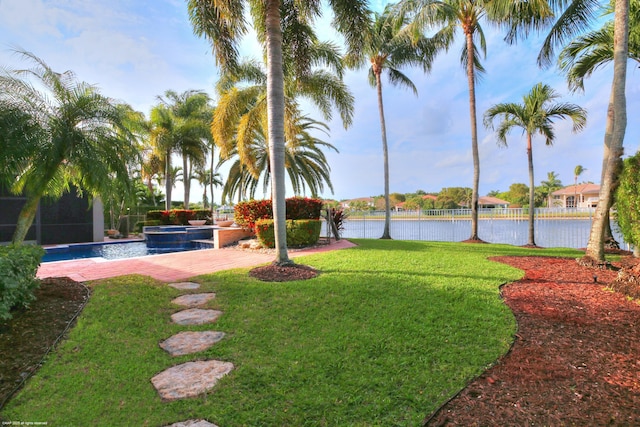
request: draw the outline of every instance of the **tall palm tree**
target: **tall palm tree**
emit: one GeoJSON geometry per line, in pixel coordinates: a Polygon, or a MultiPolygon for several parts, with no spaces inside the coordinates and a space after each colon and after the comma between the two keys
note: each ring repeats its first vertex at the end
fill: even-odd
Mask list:
{"type": "Polygon", "coordinates": [[[461,57],[461,62],[466,71],[469,93],[469,101],[471,132],[471,148],[474,167],[471,208],[471,241],[480,240],[478,233],[478,211],[480,166],[478,145],[475,85],[478,77],[485,71],[481,63],[481,57],[486,56],[486,42],[481,22],[485,21],[493,25],[509,28],[505,40],[509,42],[515,42],[520,34],[527,35],[531,29],[538,29],[545,25],[553,14],[547,2],[540,0],[529,1],[523,0],[511,1],[489,0],[403,0],[399,3],[404,10],[414,11],[413,23],[409,28],[413,33],[426,27],[439,29],[435,37],[450,46],[459,27],[463,30],[464,40],[461,57]]]}
{"type": "MultiPolygon", "coordinates": [[[[254,26],[261,42],[266,48],[267,76],[268,135],[273,182],[272,189],[276,256],[275,264],[290,264],[286,245],[285,164],[285,109],[283,43],[283,30],[292,36],[287,39],[297,41],[288,44],[298,75],[305,75],[311,66],[307,53],[310,38],[308,30],[314,19],[321,14],[321,0],[188,0],[188,8],[191,22],[196,34],[205,37],[211,42],[216,61],[225,72],[234,70],[238,63],[238,47],[241,37],[247,32],[247,24],[245,20],[245,7],[249,5],[254,26]]],[[[344,35],[347,46],[357,46],[361,44],[361,38],[368,20],[367,0],[332,0],[328,4],[335,13],[334,24],[340,33],[344,35]]]]}
{"type": "Polygon", "coordinates": [[[172,137],[174,149],[180,153],[183,162],[184,208],[188,210],[190,202],[190,191],[194,168],[203,167],[211,140],[211,134],[209,130],[211,122],[212,110],[209,96],[201,91],[189,90],[179,94],[174,91],[167,90],[164,97],[159,98],[162,104],[170,110],[175,124],[172,137]]]}
{"type": "Polygon", "coordinates": [[[578,177],[587,170],[581,165],[577,165],[574,169],[574,207],[576,208],[578,207],[577,192],[577,185],[578,177]]]}
{"type": "MultiPolygon", "coordinates": [[[[614,49],[614,23],[613,20],[606,22],[601,28],[587,33],[573,40],[563,48],[558,57],[558,64],[561,70],[565,72],[569,86],[572,91],[584,91],[584,79],[588,77],[596,70],[613,61],[614,49]]],[[[630,0],[629,5],[629,25],[628,58],[640,64],[640,0],[630,0]]],[[[615,240],[612,233],[609,215],[604,220],[604,243],[605,247],[619,248],[619,244],[615,240]]],[[[608,147],[605,145],[601,174],[601,182],[604,180],[608,158],[608,147]]],[[[609,14],[614,13],[614,1],[610,1],[604,13],[609,14]]]]}
{"type": "Polygon", "coordinates": [[[546,145],[552,145],[554,141],[553,123],[554,119],[564,119],[568,117],[573,121],[573,132],[581,131],[586,123],[586,111],[577,105],[568,103],[553,103],[560,96],[549,86],[538,82],[528,94],[524,96],[522,104],[512,103],[504,103],[495,105],[485,112],[485,126],[493,129],[493,122],[496,117],[503,117],[497,129],[497,136],[500,143],[507,145],[506,135],[515,127],[521,127],[526,134],[529,177],[529,230],[528,245],[535,246],[534,229],[535,194],[532,149],[532,138],[534,134],[538,133],[545,138],[546,145]]]}
{"type": "Polygon", "coordinates": [[[403,28],[409,22],[404,14],[396,14],[393,5],[388,4],[382,13],[374,13],[374,17],[366,34],[364,47],[349,51],[346,57],[346,61],[351,67],[358,68],[367,63],[371,65],[369,69],[369,83],[376,88],[378,103],[378,112],[380,121],[383,153],[384,181],[385,220],[382,239],[391,239],[390,228],[389,166],[389,159],[386,126],[382,93],[382,78],[383,72],[387,74],[389,82],[394,85],[407,87],[417,96],[417,90],[413,82],[399,69],[404,66],[420,66],[425,72],[429,71],[438,48],[444,48],[444,44],[438,44],[421,35],[413,39],[403,28]]]}
{"type": "Polygon", "coordinates": [[[28,148],[23,151],[29,155],[21,158],[16,165],[20,174],[13,176],[15,184],[12,189],[17,194],[24,193],[27,201],[19,214],[15,232],[12,239],[14,243],[22,243],[35,217],[38,205],[43,196],[60,197],[72,185],[95,196],[106,190],[112,181],[122,182],[126,191],[131,189],[127,162],[136,160],[138,156],[134,137],[126,126],[122,111],[112,100],[100,94],[94,86],[77,81],[72,71],[60,73],[54,71],[41,59],[29,52],[19,51],[20,56],[34,65],[30,68],[22,70],[2,69],[0,73],[0,106],[8,106],[21,113],[19,123],[28,117],[27,126],[22,126],[22,130],[29,131],[23,138],[30,140],[28,148]]]}
{"type": "MultiPolygon", "coordinates": [[[[609,228],[609,214],[618,180],[617,176],[621,169],[624,137],[626,129],[627,120],[625,90],[627,61],[629,56],[629,24],[630,4],[629,0],[614,0],[613,75],[604,139],[602,178],[598,204],[593,218],[590,236],[585,253],[585,258],[604,262],[604,249],[607,232],[609,228]]],[[[550,65],[554,54],[554,49],[559,46],[563,46],[574,37],[589,29],[589,25],[595,20],[600,10],[600,2],[593,0],[574,0],[570,2],[562,0],[548,0],[560,15],[548,35],[539,54],[538,61],[540,65],[550,65]]]]}

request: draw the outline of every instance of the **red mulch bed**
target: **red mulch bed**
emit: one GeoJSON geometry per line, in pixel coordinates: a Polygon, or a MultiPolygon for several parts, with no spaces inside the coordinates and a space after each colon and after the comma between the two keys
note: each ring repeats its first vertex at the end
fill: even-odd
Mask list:
{"type": "Polygon", "coordinates": [[[273,263],[269,265],[255,268],[249,271],[249,275],[262,281],[269,282],[280,282],[302,280],[310,279],[318,276],[319,272],[312,267],[294,263],[286,265],[280,265],[273,263]]]}
{"type": "Polygon", "coordinates": [[[518,323],[516,339],[511,351],[446,404],[424,421],[427,426],[534,426],[605,426],[640,426],[640,304],[629,300],[622,294],[604,288],[617,277],[617,272],[578,266],[576,260],[538,257],[495,257],[495,261],[502,262],[524,270],[526,274],[523,280],[504,286],[502,292],[504,300],[513,311],[518,323]]]}

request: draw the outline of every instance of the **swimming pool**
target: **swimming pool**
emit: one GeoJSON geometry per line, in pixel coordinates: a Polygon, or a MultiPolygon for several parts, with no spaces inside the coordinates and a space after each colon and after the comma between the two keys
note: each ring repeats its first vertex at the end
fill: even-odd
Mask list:
{"type": "Polygon", "coordinates": [[[61,245],[45,248],[45,254],[42,259],[42,262],[48,262],[92,258],[102,258],[110,260],[131,258],[150,255],[211,248],[213,246],[193,243],[187,246],[178,248],[148,248],[144,241],[128,241],[121,242],[87,243],[77,244],[61,245]]]}

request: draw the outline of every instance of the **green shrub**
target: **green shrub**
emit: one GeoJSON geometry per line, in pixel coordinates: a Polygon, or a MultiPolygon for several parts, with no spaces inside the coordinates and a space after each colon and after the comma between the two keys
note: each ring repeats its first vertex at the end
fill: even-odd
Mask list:
{"type": "Polygon", "coordinates": [[[640,153],[636,153],[635,155],[624,160],[624,164],[623,169],[620,175],[620,184],[616,191],[615,195],[617,216],[616,221],[625,241],[637,247],[640,243],[640,189],[638,188],[640,184],[640,153]]]}
{"type": "Polygon", "coordinates": [[[145,216],[146,221],[160,221],[159,225],[167,225],[171,224],[170,211],[162,210],[152,210],[147,212],[146,217],[145,216]]]}
{"type": "Polygon", "coordinates": [[[170,211],[158,210],[148,211],[145,217],[147,221],[160,221],[160,225],[188,225],[188,220],[199,219],[210,219],[210,210],[194,210],[174,209],[170,211]]]}
{"type": "Polygon", "coordinates": [[[12,317],[10,312],[13,308],[28,307],[29,303],[34,300],[34,292],[40,283],[36,278],[37,269],[40,264],[44,251],[41,247],[33,245],[11,245],[7,246],[0,246],[0,319],[9,319],[12,317]]]}
{"type": "Polygon", "coordinates": [[[175,209],[170,211],[170,223],[174,225],[188,225],[188,221],[194,219],[194,211],[190,210],[179,209],[175,209]]]}
{"type": "MultiPolygon", "coordinates": [[[[287,247],[304,247],[313,245],[318,242],[320,234],[322,221],[313,219],[311,220],[286,220],[287,247]]],[[[273,221],[272,219],[261,219],[256,222],[255,230],[257,238],[264,247],[275,248],[275,239],[273,221]]]]}

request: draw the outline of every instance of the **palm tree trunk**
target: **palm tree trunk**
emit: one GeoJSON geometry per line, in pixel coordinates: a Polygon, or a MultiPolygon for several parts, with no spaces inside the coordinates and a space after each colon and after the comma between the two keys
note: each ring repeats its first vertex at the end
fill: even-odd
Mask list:
{"type": "Polygon", "coordinates": [[[471,235],[469,240],[480,240],[478,234],[478,218],[479,182],[480,170],[478,144],[475,87],[474,56],[473,39],[471,33],[466,34],[467,54],[467,74],[469,90],[470,119],[471,125],[472,154],[474,167],[471,208],[471,235]]]}
{"type": "Polygon", "coordinates": [[[210,197],[210,202],[212,214],[213,219],[214,201],[214,161],[215,145],[212,141],[211,155],[210,168],[210,173],[209,186],[211,198],[210,197]]]}
{"type": "Polygon", "coordinates": [[[183,175],[184,199],[183,203],[184,209],[189,209],[190,189],[191,176],[191,172],[189,168],[188,156],[183,152],[183,175]]]}
{"type": "Polygon", "coordinates": [[[23,244],[29,229],[33,223],[41,197],[40,195],[27,195],[27,199],[19,214],[15,230],[12,239],[12,243],[17,244],[23,244]]]}
{"type": "Polygon", "coordinates": [[[535,193],[534,188],[534,173],[532,151],[532,136],[528,132],[527,137],[527,155],[528,159],[529,181],[529,213],[528,242],[528,246],[536,246],[535,241],[534,223],[535,219],[534,215],[535,211],[535,201],[534,197],[535,193]]]}
{"type": "Polygon", "coordinates": [[[385,210],[385,218],[383,234],[380,239],[391,239],[390,230],[390,201],[389,178],[389,168],[388,149],[386,129],[382,93],[382,88],[381,75],[379,70],[374,70],[376,78],[376,85],[378,101],[381,128],[383,152],[384,172],[384,188],[385,210]]]}
{"type": "Polygon", "coordinates": [[[279,265],[284,265],[293,263],[288,256],[286,237],[285,169],[284,122],[284,82],[282,48],[282,33],[280,21],[280,0],[267,0],[266,12],[267,76],[267,97],[270,162],[272,181],[272,199],[274,223],[276,258],[274,262],[279,265]]]}
{"type": "Polygon", "coordinates": [[[603,175],[598,204],[592,225],[590,236],[585,255],[598,261],[604,261],[605,226],[608,213],[613,203],[613,196],[618,183],[618,177],[622,162],[623,144],[627,121],[625,92],[627,59],[628,55],[628,22],[629,0],[615,0],[614,38],[614,70],[611,95],[607,118],[607,123],[605,137],[605,147],[609,143],[609,156],[603,175]]]}
{"type": "MultiPolygon", "coordinates": [[[[603,243],[605,248],[614,249],[619,249],[619,243],[614,239],[611,227],[610,215],[610,211],[605,211],[606,218],[604,220],[604,232],[603,243]]],[[[603,159],[601,171],[601,184],[604,180],[606,170],[610,155],[610,146],[611,142],[608,131],[605,136],[603,159]]],[[[617,181],[618,177],[616,175],[615,180],[617,181]]],[[[614,95],[612,91],[611,96],[614,95]]],[[[612,99],[609,101],[612,102],[612,99]]]]}
{"type": "Polygon", "coordinates": [[[171,210],[171,197],[173,182],[172,184],[171,167],[171,163],[170,159],[171,153],[169,150],[166,154],[165,167],[165,191],[166,193],[165,208],[167,211],[171,210]]]}

